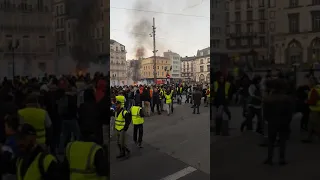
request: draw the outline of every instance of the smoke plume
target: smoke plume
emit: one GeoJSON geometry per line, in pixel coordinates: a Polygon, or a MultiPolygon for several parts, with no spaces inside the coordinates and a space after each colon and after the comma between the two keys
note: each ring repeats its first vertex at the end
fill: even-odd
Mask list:
{"type": "MultiPolygon", "coordinates": [[[[136,58],[139,59],[143,57],[145,58],[146,53],[144,52],[148,49],[152,49],[152,39],[149,34],[153,33],[152,32],[152,18],[150,18],[150,14],[142,13],[138,11],[133,11],[131,15],[132,22],[128,25],[131,30],[132,38],[133,38],[135,42],[135,46],[134,46],[136,54],[136,58]]],[[[150,1],[144,0],[136,0],[136,3],[135,3],[133,8],[136,9],[145,10],[149,10],[150,8],[150,1]]]]}

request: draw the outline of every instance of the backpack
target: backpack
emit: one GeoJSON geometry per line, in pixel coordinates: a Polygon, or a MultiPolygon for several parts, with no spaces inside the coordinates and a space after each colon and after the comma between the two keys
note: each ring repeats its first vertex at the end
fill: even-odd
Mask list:
{"type": "MultiPolygon", "coordinates": [[[[127,111],[127,114],[129,114],[130,123],[132,120],[132,115],[130,111],[127,111]]],[[[124,113],[124,109],[122,112],[122,116],[125,117],[124,113]]]]}

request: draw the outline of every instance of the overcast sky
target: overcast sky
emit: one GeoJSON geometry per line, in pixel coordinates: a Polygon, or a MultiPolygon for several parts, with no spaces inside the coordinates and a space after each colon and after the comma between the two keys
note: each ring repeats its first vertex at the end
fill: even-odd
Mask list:
{"type": "Polygon", "coordinates": [[[149,35],[152,31],[152,25],[153,17],[155,18],[156,30],[156,37],[157,55],[163,56],[163,52],[169,50],[177,53],[183,57],[196,55],[197,50],[206,48],[210,46],[210,0],[110,0],[110,19],[111,23],[110,28],[110,38],[117,41],[125,46],[127,51],[127,60],[135,59],[135,53],[138,46],[143,46],[146,50],[146,57],[152,56],[152,39],[149,35]],[[143,10],[142,11],[132,10],[133,9],[143,10]],[[183,15],[193,15],[191,16],[181,16],[183,15]],[[143,22],[140,27],[141,21],[143,22]]]}

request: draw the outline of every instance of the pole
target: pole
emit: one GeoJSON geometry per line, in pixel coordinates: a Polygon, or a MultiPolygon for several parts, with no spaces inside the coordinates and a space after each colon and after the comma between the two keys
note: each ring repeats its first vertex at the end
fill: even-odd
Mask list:
{"type": "Polygon", "coordinates": [[[153,27],[152,25],[153,33],[152,31],[153,35],[153,46],[154,50],[153,48],[154,60],[154,82],[156,85],[157,81],[157,77],[156,64],[156,51],[157,53],[156,47],[156,43],[155,34],[156,36],[155,31],[156,30],[155,23],[155,18],[153,18],[153,27]]]}

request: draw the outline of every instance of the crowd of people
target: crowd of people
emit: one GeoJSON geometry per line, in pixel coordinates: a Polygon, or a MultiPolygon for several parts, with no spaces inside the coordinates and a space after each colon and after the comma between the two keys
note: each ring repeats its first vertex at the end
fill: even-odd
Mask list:
{"type": "Polygon", "coordinates": [[[45,180],[70,179],[105,179],[109,177],[108,142],[109,138],[104,138],[104,133],[108,133],[109,115],[107,112],[110,106],[109,96],[104,95],[108,93],[107,77],[100,73],[96,73],[94,77],[90,79],[90,75],[84,76],[65,76],[59,77],[46,75],[42,78],[16,77],[12,80],[4,79],[0,88],[0,179],[5,180],[12,180],[17,179],[26,180],[41,179],[45,180]]]}
{"type": "Polygon", "coordinates": [[[201,99],[204,99],[205,106],[208,107],[210,95],[210,87],[201,85],[190,85],[183,83],[176,84],[159,85],[139,85],[125,86],[111,87],[111,111],[112,117],[110,123],[110,136],[112,139],[112,135],[116,135],[118,147],[120,152],[117,158],[126,158],[130,156],[130,152],[126,142],[126,133],[131,123],[133,124],[133,140],[139,148],[142,148],[143,126],[145,117],[149,117],[156,114],[161,115],[164,111],[169,116],[174,113],[173,102],[175,101],[177,104],[188,103],[192,104],[193,114],[200,114],[199,108],[201,103],[201,99]]]}
{"type": "Polygon", "coordinates": [[[231,113],[228,107],[232,101],[242,106],[243,112],[243,121],[240,128],[241,132],[254,130],[263,137],[265,141],[260,145],[268,147],[268,154],[264,163],[272,165],[274,156],[273,152],[275,146],[279,146],[279,163],[283,165],[287,164],[285,153],[286,145],[286,141],[290,138],[291,130],[290,126],[293,119],[300,119],[300,130],[307,132],[308,136],[301,141],[305,143],[310,143],[315,135],[319,135],[320,130],[319,126],[320,98],[319,82],[312,73],[306,74],[304,84],[296,85],[296,77],[288,76],[284,73],[280,71],[275,75],[268,71],[264,77],[256,75],[251,78],[244,72],[237,78],[226,77],[218,73],[215,80],[212,80],[212,97],[212,105],[217,110],[214,118],[215,124],[215,131],[216,135],[229,135],[228,130],[228,121],[223,120],[231,120],[231,113]],[[253,119],[256,118],[256,127],[253,127],[253,119]],[[225,113],[228,118],[223,118],[225,113]]]}

